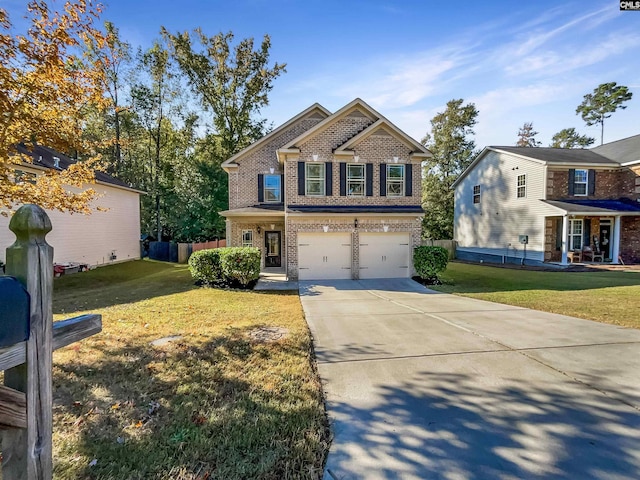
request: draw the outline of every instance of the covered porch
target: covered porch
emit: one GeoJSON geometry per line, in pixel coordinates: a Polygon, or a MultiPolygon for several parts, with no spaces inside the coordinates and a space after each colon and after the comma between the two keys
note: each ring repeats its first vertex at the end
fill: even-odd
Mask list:
{"type": "Polygon", "coordinates": [[[545,216],[545,262],[567,265],[571,263],[608,263],[614,265],[622,263],[638,263],[640,259],[640,204],[629,200],[616,200],[552,201],[544,201],[557,210],[559,215],[545,216]]]}
{"type": "Polygon", "coordinates": [[[242,208],[220,212],[226,219],[226,230],[227,246],[234,247],[258,247],[261,252],[261,272],[265,274],[286,274],[285,241],[285,225],[284,210],[281,205],[259,206],[242,208]]]}

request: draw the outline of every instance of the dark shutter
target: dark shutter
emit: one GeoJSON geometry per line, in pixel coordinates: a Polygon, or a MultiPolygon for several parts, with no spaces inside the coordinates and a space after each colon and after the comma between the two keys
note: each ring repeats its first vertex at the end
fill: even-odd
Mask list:
{"type": "Polygon", "coordinates": [[[332,196],[333,194],[332,175],[332,162],[325,162],[325,195],[328,196],[332,196]]]}
{"type": "Polygon", "coordinates": [[[382,163],[380,165],[380,196],[386,196],[386,164],[382,163]]]}
{"type": "Polygon", "coordinates": [[[412,196],[412,164],[408,163],[405,168],[405,196],[412,196]]]}
{"type": "Polygon", "coordinates": [[[590,238],[591,240],[591,219],[584,219],[583,224],[583,245],[588,247],[591,243],[590,238]]]}
{"type": "Polygon", "coordinates": [[[588,195],[594,195],[595,193],[595,184],[596,172],[593,168],[588,171],[588,195]]]}
{"type": "Polygon", "coordinates": [[[346,163],[342,162],[338,165],[340,165],[339,173],[340,179],[339,178],[340,184],[339,186],[340,190],[340,196],[346,196],[346,163]]]}
{"type": "Polygon", "coordinates": [[[298,195],[304,196],[305,194],[305,162],[298,162],[298,195]]]}
{"type": "Polygon", "coordinates": [[[258,178],[258,203],[260,203],[264,202],[264,175],[259,173],[258,178]]]}
{"type": "Polygon", "coordinates": [[[285,203],[284,202],[285,189],[284,178],[284,174],[282,174],[280,175],[281,179],[281,183],[280,185],[281,193],[280,191],[281,198],[281,202],[285,203]]]}
{"type": "Polygon", "coordinates": [[[365,167],[366,190],[366,196],[373,196],[373,164],[369,163],[367,163],[365,167]]]}
{"type": "Polygon", "coordinates": [[[575,169],[569,169],[568,182],[568,195],[572,196],[574,195],[575,173],[575,169]]]}

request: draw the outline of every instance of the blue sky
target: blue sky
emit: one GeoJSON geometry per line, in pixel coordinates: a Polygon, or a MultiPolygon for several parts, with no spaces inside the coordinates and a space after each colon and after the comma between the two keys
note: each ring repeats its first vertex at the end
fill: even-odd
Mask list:
{"type": "MultiPolygon", "coordinates": [[[[199,26],[210,36],[220,31],[233,31],[237,38],[272,36],[272,61],[287,63],[287,72],[275,81],[269,105],[261,114],[277,126],[316,101],[333,111],[359,96],[419,141],[430,128],[430,119],[455,97],[474,103],[480,112],[475,137],[477,145],[514,145],[520,125],[531,121],[545,147],[554,133],[567,126],[599,139],[599,127],[587,127],[574,109],[598,84],[613,81],[628,86],[634,95],[626,110],[616,112],[605,124],[605,142],[640,133],[640,12],[620,12],[618,0],[515,1],[349,0],[227,0],[107,0],[103,17],[116,23],[124,39],[136,46],[149,46],[163,25],[172,31],[190,30],[199,26]]],[[[11,11],[24,2],[16,0],[0,0],[11,11]]]]}

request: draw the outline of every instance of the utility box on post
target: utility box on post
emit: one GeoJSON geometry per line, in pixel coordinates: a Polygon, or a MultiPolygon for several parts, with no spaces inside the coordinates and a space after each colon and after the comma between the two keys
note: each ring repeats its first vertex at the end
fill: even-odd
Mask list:
{"type": "Polygon", "coordinates": [[[10,346],[28,339],[30,326],[30,300],[29,295],[23,285],[16,278],[9,276],[0,276],[0,320],[0,348],[10,346]]]}
{"type": "Polygon", "coordinates": [[[519,235],[519,243],[523,244],[524,245],[528,244],[528,235],[519,235]]]}

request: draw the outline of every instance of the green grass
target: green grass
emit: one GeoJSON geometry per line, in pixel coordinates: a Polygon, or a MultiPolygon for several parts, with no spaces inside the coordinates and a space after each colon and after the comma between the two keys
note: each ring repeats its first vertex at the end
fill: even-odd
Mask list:
{"type": "Polygon", "coordinates": [[[289,479],[319,478],[330,441],[319,380],[311,358],[311,340],[296,293],[275,294],[196,288],[186,267],[150,261],[136,261],[54,280],[54,313],[57,320],[89,312],[103,314],[103,332],[54,353],[54,478],[59,479],[289,479]],[[256,342],[248,333],[263,325],[288,328],[289,336],[273,342],[256,342]],[[176,334],[183,338],[161,347],[150,346],[152,340],[176,334]]]}
{"type": "Polygon", "coordinates": [[[640,272],[620,271],[574,272],[555,272],[493,267],[452,262],[441,276],[444,285],[432,287],[436,290],[480,299],[567,315],[640,329],[640,272]]]}

